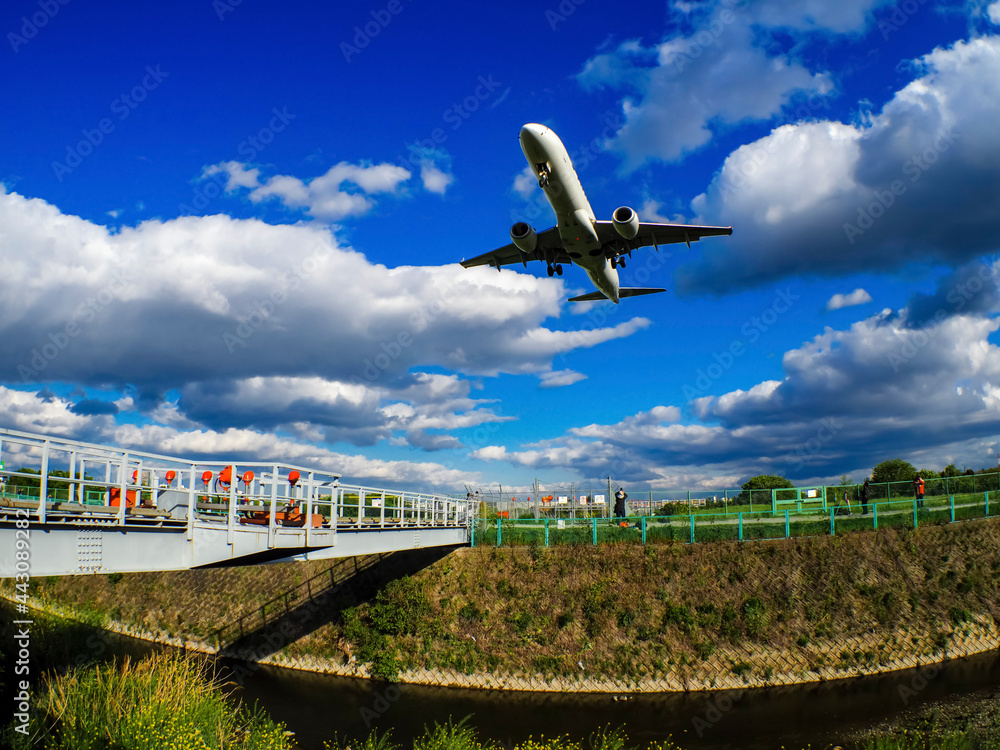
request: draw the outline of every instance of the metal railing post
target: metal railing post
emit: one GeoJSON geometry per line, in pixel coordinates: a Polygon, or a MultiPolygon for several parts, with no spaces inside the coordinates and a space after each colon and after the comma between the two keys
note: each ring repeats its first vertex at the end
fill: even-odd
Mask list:
{"type": "Polygon", "coordinates": [[[80,481],[77,485],[77,494],[78,498],[77,502],[80,504],[86,504],[85,477],[85,460],[81,457],[79,465],[79,473],[80,481]]]}
{"type": "Polygon", "coordinates": [[[913,501],[913,527],[914,529],[918,528],[917,503],[917,500],[915,498],[913,501]]]}
{"type": "Polygon", "coordinates": [[[645,547],[647,541],[646,530],[646,525],[647,517],[643,516],[641,519],[641,533],[642,543],[645,547]]]}
{"type": "Polygon", "coordinates": [[[689,543],[693,544],[695,541],[695,520],[693,514],[688,518],[690,518],[690,530],[689,543]]]}
{"type": "Polygon", "coordinates": [[[196,465],[192,464],[189,483],[188,496],[187,523],[187,538],[190,542],[193,538],[196,504],[195,484],[196,480],[196,465]]]}
{"type": "Polygon", "coordinates": [[[835,535],[835,508],[831,507],[829,511],[830,515],[830,534],[831,536],[835,535]]]}
{"type": "Polygon", "coordinates": [[[743,513],[741,510],[738,514],[738,540],[743,542],[743,513]]]}
{"type": "Polygon", "coordinates": [[[547,517],[544,521],[544,535],[545,547],[549,547],[550,543],[549,530],[549,520],[547,517]]]}
{"type": "Polygon", "coordinates": [[[70,486],[67,495],[67,501],[70,503],[74,502],[74,496],[78,494],[76,491],[75,475],[76,471],[76,452],[71,450],[69,466],[69,478],[70,486]]]}
{"type": "Polygon", "coordinates": [[[950,511],[950,522],[955,522],[955,508],[954,495],[950,495],[949,499],[950,511]]]}
{"type": "Polygon", "coordinates": [[[127,472],[129,460],[127,451],[123,455],[123,461],[121,465],[119,478],[120,504],[118,516],[118,525],[124,526],[127,506],[127,472]]]}
{"type": "Polygon", "coordinates": [[[790,520],[789,511],[787,508],[785,511],[785,539],[789,538],[790,534],[790,520]]]}
{"type": "Polygon", "coordinates": [[[878,521],[877,517],[878,513],[877,509],[878,505],[874,503],[872,504],[873,516],[873,529],[876,530],[878,529],[878,521]]]}
{"type": "Polygon", "coordinates": [[[592,538],[593,546],[597,546],[597,523],[596,518],[592,518],[592,538]]]}
{"type": "Polygon", "coordinates": [[[305,541],[306,547],[310,546],[312,522],[313,510],[313,498],[315,489],[314,476],[314,472],[310,470],[308,480],[306,507],[305,536],[305,541]]]}
{"type": "Polygon", "coordinates": [[[502,546],[502,517],[498,514],[496,521],[497,527],[497,547],[502,546]]]}
{"type": "Polygon", "coordinates": [[[43,444],[42,461],[39,491],[39,498],[38,515],[39,523],[44,524],[46,520],[47,492],[48,486],[48,474],[49,450],[50,442],[46,439],[43,444]]]}
{"type": "Polygon", "coordinates": [[[276,511],[278,487],[278,468],[277,464],[273,465],[271,497],[268,525],[268,549],[275,547],[276,519],[276,511]]]}
{"type": "Polygon", "coordinates": [[[229,501],[227,539],[229,545],[233,545],[235,540],[236,502],[236,490],[238,479],[236,475],[237,471],[235,465],[231,465],[231,471],[229,493],[229,501]]]}

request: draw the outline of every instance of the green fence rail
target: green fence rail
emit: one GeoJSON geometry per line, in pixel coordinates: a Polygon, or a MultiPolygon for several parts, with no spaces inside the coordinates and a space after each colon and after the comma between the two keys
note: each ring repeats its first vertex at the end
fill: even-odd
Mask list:
{"type": "Polygon", "coordinates": [[[829,535],[887,528],[916,528],[921,525],[950,523],[991,516],[991,505],[995,513],[1000,490],[944,495],[926,493],[923,502],[912,498],[893,500],[870,501],[866,509],[857,503],[808,507],[798,502],[781,510],[730,510],[726,512],[698,511],[689,505],[687,514],[663,516],[634,516],[626,518],[538,519],[479,519],[474,530],[473,546],[556,546],[574,544],[596,545],[611,542],[643,544],[673,541],[687,543],[780,539],[794,537],[829,535]]]}

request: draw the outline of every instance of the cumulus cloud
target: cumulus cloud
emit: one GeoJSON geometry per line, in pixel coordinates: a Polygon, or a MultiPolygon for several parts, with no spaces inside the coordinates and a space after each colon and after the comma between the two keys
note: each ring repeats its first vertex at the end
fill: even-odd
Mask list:
{"type": "Polygon", "coordinates": [[[576,78],[586,90],[606,88],[628,92],[623,100],[624,123],[607,145],[622,154],[629,172],[650,160],[676,161],[708,143],[719,131],[745,121],[770,121],[795,99],[825,95],[834,87],[827,73],[811,71],[791,54],[775,53],[770,34],[854,33],[864,29],[882,0],[860,0],[844,3],[792,2],[733,4],[724,2],[673,5],[675,26],[683,31],[649,47],[630,39],[611,51],[601,53],[588,60],[576,78]]]}
{"type": "Polygon", "coordinates": [[[994,2],[988,6],[987,11],[988,17],[993,24],[1000,25],[1000,2],[994,2]]]}
{"type": "Polygon", "coordinates": [[[935,292],[931,294],[915,293],[907,304],[906,324],[912,327],[920,327],[940,322],[945,318],[956,314],[971,315],[983,315],[1000,311],[1000,271],[996,262],[977,261],[961,267],[941,279],[935,292]]]}
{"type": "Polygon", "coordinates": [[[848,294],[834,294],[827,302],[826,309],[830,311],[858,305],[865,304],[872,301],[872,297],[864,288],[859,288],[848,294]]]}
{"type": "MultiPolygon", "coordinates": [[[[0,423],[20,431],[33,432],[103,444],[115,444],[133,449],[194,460],[279,461],[314,467],[342,475],[346,484],[353,483],[370,486],[438,488],[444,490],[479,481],[478,473],[459,470],[442,463],[371,459],[361,455],[339,452],[272,433],[248,429],[185,429],[159,424],[117,424],[111,416],[95,413],[85,415],[77,413],[69,401],[61,398],[42,398],[38,393],[21,391],[0,386],[0,423]]],[[[5,444],[5,454],[11,449],[5,444]]]]}
{"type": "Polygon", "coordinates": [[[990,35],[936,50],[919,60],[920,76],[901,90],[866,126],[824,121],[784,125],[758,141],[740,147],[730,155],[706,192],[692,202],[701,221],[734,225],[733,239],[707,247],[698,259],[678,269],[676,277],[680,292],[729,292],[795,274],[839,275],[868,270],[885,271],[922,259],[958,265],[996,247],[1000,229],[1000,143],[995,136],[995,123],[1000,117],[1000,37],[990,35]]]}
{"type": "Polygon", "coordinates": [[[115,231],[63,213],[44,201],[0,191],[0,221],[6,272],[0,280],[0,381],[34,384],[65,382],[110,389],[130,395],[112,403],[84,399],[69,411],[82,416],[125,408],[176,430],[273,430],[364,446],[392,437],[428,451],[459,447],[462,440],[448,433],[508,421],[498,404],[471,398],[469,377],[510,373],[536,375],[544,386],[566,385],[584,376],[552,368],[555,357],[630,335],[650,324],[646,318],[626,319],[612,327],[551,330],[543,322],[558,315],[566,293],[562,280],[457,266],[385,268],[338,244],[329,230],[310,224],[271,226],[258,221],[216,216],[147,222],[115,231]]]}
{"type": "MultiPolygon", "coordinates": [[[[758,473],[781,474],[800,482],[831,480],[845,471],[867,472],[878,462],[898,455],[922,466],[941,467],[951,462],[973,466],[991,465],[1000,428],[1000,349],[989,341],[1000,327],[1000,320],[973,311],[988,307],[970,299],[964,311],[935,319],[920,327],[911,324],[915,309],[881,312],[840,331],[830,328],[783,356],[783,378],[760,382],[748,388],[699,398],[683,406],[658,406],[611,424],[593,424],[571,429],[562,437],[526,445],[520,450],[483,448],[476,457],[536,469],[555,469],[595,480],[608,475],[619,481],[644,482],[655,488],[697,487],[712,488],[731,487],[758,473]]],[[[984,286],[978,293],[991,300],[995,289],[984,286]]]]}
{"type": "MultiPolygon", "coordinates": [[[[371,195],[382,193],[395,194],[403,183],[411,177],[411,173],[401,166],[385,163],[374,165],[342,162],[330,168],[325,174],[307,181],[288,175],[275,175],[261,181],[259,168],[249,168],[246,164],[230,161],[208,167],[203,171],[203,176],[223,175],[227,192],[233,192],[240,188],[249,189],[249,197],[254,203],[276,198],[290,209],[306,211],[312,217],[327,221],[333,221],[366,213],[375,205],[371,195]]],[[[425,186],[430,182],[437,192],[443,192],[449,181],[443,172],[437,170],[423,178],[425,186]]]]}

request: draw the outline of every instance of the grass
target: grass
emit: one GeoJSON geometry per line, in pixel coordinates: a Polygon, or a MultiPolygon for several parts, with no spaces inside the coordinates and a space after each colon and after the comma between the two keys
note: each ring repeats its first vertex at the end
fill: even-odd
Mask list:
{"type": "MultiPolygon", "coordinates": [[[[590,734],[585,742],[565,737],[531,739],[515,744],[480,739],[476,730],[469,725],[467,717],[457,723],[452,721],[426,728],[422,736],[416,738],[410,746],[414,750],[683,750],[670,739],[652,742],[643,746],[631,744],[624,728],[602,728],[590,734]]],[[[859,750],[995,750],[1000,747],[1000,739],[993,737],[984,738],[965,731],[932,729],[889,732],[871,737],[858,744],[859,750]]],[[[390,731],[380,736],[374,732],[363,740],[325,743],[326,750],[403,750],[403,746],[392,741],[390,731]]]]}
{"type": "Polygon", "coordinates": [[[996,737],[985,738],[974,736],[971,732],[950,730],[904,730],[881,735],[864,740],[859,746],[860,750],[995,750],[1000,747],[1000,738],[996,737]]]}
{"type": "MultiPolygon", "coordinates": [[[[602,728],[590,734],[585,743],[566,737],[532,738],[517,744],[481,739],[476,729],[469,725],[470,716],[456,722],[450,719],[444,724],[436,723],[430,728],[425,727],[424,733],[409,746],[414,750],[639,750],[639,746],[631,744],[623,728],[602,728]]],[[[327,750],[403,750],[403,746],[392,741],[390,731],[380,736],[374,732],[362,740],[343,740],[324,743],[327,750]]],[[[681,750],[669,739],[651,743],[645,746],[645,750],[681,750]]]]}
{"type": "Polygon", "coordinates": [[[120,664],[96,665],[48,677],[36,695],[28,740],[8,726],[6,740],[15,749],[41,746],[53,750],[159,750],[169,748],[208,750],[227,748],[242,750],[280,750],[291,747],[283,728],[261,712],[232,706],[220,686],[199,663],[189,658],[159,654],[136,662],[127,658],[120,664]]]}

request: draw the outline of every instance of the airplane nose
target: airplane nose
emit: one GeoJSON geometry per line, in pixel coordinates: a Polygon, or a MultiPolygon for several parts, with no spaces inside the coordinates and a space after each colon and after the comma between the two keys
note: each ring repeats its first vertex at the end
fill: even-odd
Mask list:
{"type": "Polygon", "coordinates": [[[533,123],[529,123],[524,125],[521,129],[519,138],[523,151],[530,160],[542,152],[541,143],[541,137],[548,130],[545,126],[533,123]]]}

